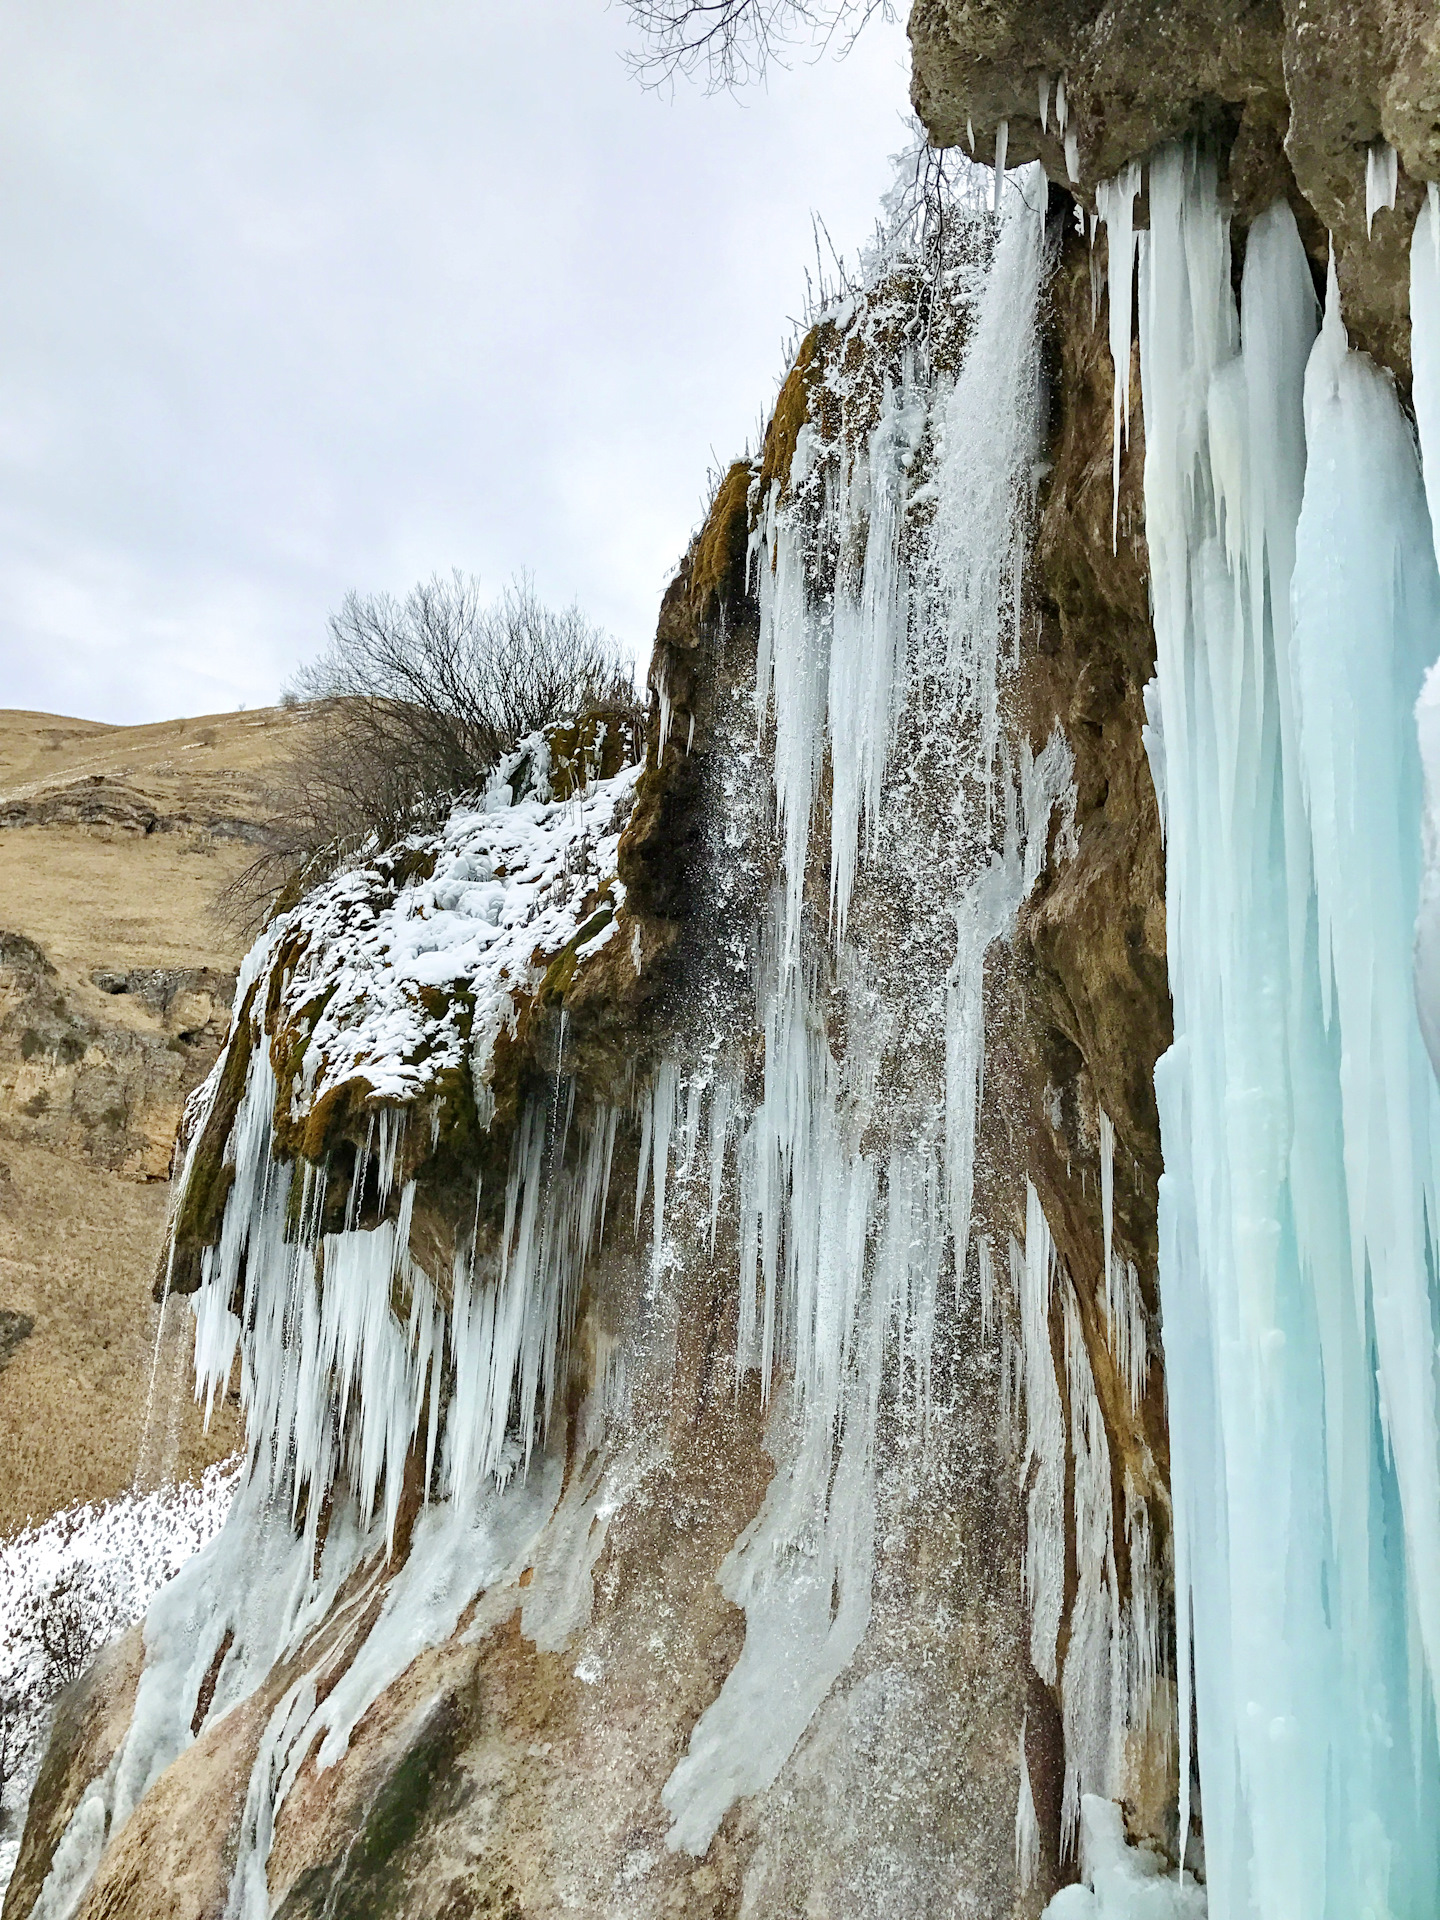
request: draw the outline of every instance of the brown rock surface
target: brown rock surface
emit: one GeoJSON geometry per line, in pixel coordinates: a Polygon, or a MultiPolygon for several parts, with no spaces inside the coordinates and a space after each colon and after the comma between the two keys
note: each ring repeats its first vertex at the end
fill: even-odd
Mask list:
{"type": "Polygon", "coordinates": [[[1408,241],[1424,182],[1440,178],[1440,19],[1423,0],[1115,0],[916,0],[910,22],[913,57],[912,96],[919,116],[940,145],[969,144],[987,162],[993,158],[997,127],[1007,121],[1009,165],[1040,157],[1053,181],[1070,184],[1064,147],[1053,109],[1042,131],[1039,88],[1064,76],[1069,128],[1078,141],[1077,193],[1090,206],[1096,185],[1167,140],[1193,133],[1213,139],[1231,159],[1230,190],[1243,219],[1282,193],[1290,197],[1312,255],[1325,256],[1327,231],[1334,236],[1345,318],[1358,342],[1409,382],[1408,241]],[[1402,171],[1395,210],[1377,212],[1372,233],[1366,233],[1366,155],[1382,138],[1396,147],[1402,171]]]}
{"type": "MultiPolygon", "coordinates": [[[[214,917],[215,895],[246,861],[267,817],[267,792],[300,714],[269,710],[120,728],[26,712],[0,712],[0,1534],[77,1500],[109,1497],[130,1483],[139,1447],[158,1317],[150,1293],[164,1232],[171,1147],[184,1098],[209,1068],[224,1035],[243,938],[214,917]]],[[[234,1448],[238,1430],[227,1413],[204,1438],[167,1351],[153,1464],[187,1474],[234,1448]]]]}

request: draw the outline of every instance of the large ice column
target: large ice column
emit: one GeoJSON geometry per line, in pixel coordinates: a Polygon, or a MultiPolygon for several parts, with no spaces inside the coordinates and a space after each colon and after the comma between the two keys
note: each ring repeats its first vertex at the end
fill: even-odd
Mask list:
{"type": "MultiPolygon", "coordinates": [[[[1440,189],[1432,182],[1415,228],[1411,256],[1411,292],[1413,395],[1433,535],[1440,555],[1440,189]]],[[[1421,1025],[1435,1070],[1440,1074],[1440,664],[1438,660],[1426,677],[1416,711],[1425,789],[1421,894],[1416,929],[1415,984],[1421,1025]]]]}
{"type": "Polygon", "coordinates": [[[1210,162],[1171,148],[1150,166],[1151,231],[1141,247],[1140,325],[1146,512],[1157,658],[1153,752],[1166,823],[1168,946],[1176,1041],[1156,1071],[1166,1169],[1161,1186],[1161,1287],[1170,1410],[1180,1646],[1191,1640],[1211,1914],[1299,1920],[1435,1912],[1440,1801],[1433,1698],[1440,1582],[1433,1313],[1436,1113],[1407,977],[1418,880],[1419,763],[1408,718],[1440,607],[1413,450],[1390,385],[1362,356],[1349,353],[1335,310],[1317,340],[1314,289],[1292,216],[1277,204],[1250,231],[1237,314],[1227,231],[1210,162]]]}

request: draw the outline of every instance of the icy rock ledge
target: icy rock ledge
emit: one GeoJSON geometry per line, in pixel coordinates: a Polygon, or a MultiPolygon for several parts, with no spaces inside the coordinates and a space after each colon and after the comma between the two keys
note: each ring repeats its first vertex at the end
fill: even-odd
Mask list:
{"type": "Polygon", "coordinates": [[[1096,1795],[1085,1795],[1081,1807],[1081,1854],[1085,1883],[1064,1888],[1048,1903],[1041,1920],[1203,1920],[1207,1912],[1207,1893],[1191,1878],[1168,1873],[1161,1858],[1149,1847],[1132,1847],[1127,1843],[1121,1807],[1096,1795]]]}

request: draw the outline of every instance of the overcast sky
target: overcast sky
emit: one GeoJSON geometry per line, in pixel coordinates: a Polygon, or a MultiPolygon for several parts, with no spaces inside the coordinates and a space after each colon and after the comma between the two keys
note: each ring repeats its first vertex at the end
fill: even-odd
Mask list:
{"type": "Polygon", "coordinates": [[[739,100],[680,84],[669,98],[643,92],[621,63],[633,32],[621,7],[582,0],[6,0],[0,32],[0,704],[129,722],[267,703],[323,639],[325,616],[349,587],[395,589],[455,564],[494,584],[527,567],[547,598],[580,603],[644,657],[661,591],[701,509],[707,465],[736,455],[772,397],[789,320],[801,311],[814,208],[844,250],[866,238],[906,129],[907,51],[901,27],[874,23],[848,60],[803,61],[739,100]]]}

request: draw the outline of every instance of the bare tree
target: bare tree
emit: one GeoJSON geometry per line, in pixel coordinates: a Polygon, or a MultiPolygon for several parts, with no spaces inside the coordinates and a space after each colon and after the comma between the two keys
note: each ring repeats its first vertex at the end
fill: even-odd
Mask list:
{"type": "Polygon", "coordinates": [[[5,1790],[22,1765],[29,1743],[30,1719],[20,1692],[12,1687],[0,1688],[0,1808],[2,1808],[5,1790]]]}
{"type": "Polygon", "coordinates": [[[46,1695],[60,1692],[84,1673],[107,1635],[107,1597],[93,1575],[78,1565],[57,1578],[42,1597],[37,1608],[33,1632],[44,1663],[42,1690],[46,1695]]]}
{"type": "Polygon", "coordinates": [[[401,601],[386,594],[350,594],[330,622],[330,641],[321,656],[298,675],[286,699],[309,709],[279,791],[270,841],[221,899],[230,918],[253,925],[277,893],[299,879],[315,879],[368,840],[382,846],[441,817],[456,797],[483,789],[501,758],[525,736],[552,722],[603,716],[638,740],[639,713],[632,671],[609,636],[573,606],[559,612],[544,605],[524,576],[487,603],[476,580],[457,571],[419,584],[401,601]]]}
{"type": "Polygon", "coordinates": [[[643,48],[629,63],[646,85],[660,85],[682,76],[702,75],[709,91],[726,90],[763,79],[772,60],[780,63],[797,45],[829,45],[839,37],[841,53],[848,52],[859,32],[876,14],[888,20],[895,16],[895,0],[623,0],[639,31],[643,48]]]}

